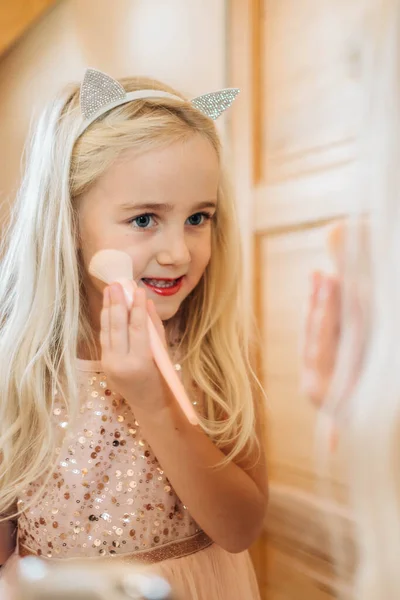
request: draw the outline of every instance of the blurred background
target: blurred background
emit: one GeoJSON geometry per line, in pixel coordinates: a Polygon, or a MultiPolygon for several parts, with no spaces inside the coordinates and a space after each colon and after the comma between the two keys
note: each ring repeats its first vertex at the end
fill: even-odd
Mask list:
{"type": "MultiPolygon", "coordinates": [[[[336,596],[338,583],[334,581],[331,556],[327,540],[326,517],[334,516],[346,524],[346,512],[340,501],[327,504],[317,492],[314,459],[315,410],[299,393],[299,352],[304,308],[309,291],[309,275],[312,269],[330,267],[325,248],[326,226],[356,209],[358,200],[354,190],[357,141],[360,135],[366,93],[363,81],[363,54],[368,35],[367,0],[323,0],[0,0],[0,219],[6,221],[20,175],[21,154],[30,123],[48,97],[70,80],[80,81],[87,66],[102,70],[115,77],[136,74],[159,78],[192,96],[230,86],[241,87],[240,97],[218,125],[225,143],[226,161],[234,183],[244,244],[248,301],[254,305],[263,343],[258,369],[269,398],[269,413],[266,427],[271,489],[270,508],[263,535],[252,552],[264,600],[328,600],[336,596]]],[[[337,458],[332,482],[340,497],[343,466],[337,458]]]]}

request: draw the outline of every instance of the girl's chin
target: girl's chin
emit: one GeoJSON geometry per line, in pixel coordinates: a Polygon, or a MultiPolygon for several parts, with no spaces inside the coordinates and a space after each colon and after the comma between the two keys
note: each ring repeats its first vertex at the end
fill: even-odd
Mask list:
{"type": "Polygon", "coordinates": [[[160,319],[164,322],[165,322],[171,319],[177,314],[179,307],[173,310],[173,309],[167,310],[169,309],[164,308],[160,309],[156,306],[157,313],[160,319]]]}

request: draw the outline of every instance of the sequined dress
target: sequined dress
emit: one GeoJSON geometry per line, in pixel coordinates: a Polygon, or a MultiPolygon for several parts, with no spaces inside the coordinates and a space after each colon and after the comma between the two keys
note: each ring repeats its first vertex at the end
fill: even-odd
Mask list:
{"type": "Polygon", "coordinates": [[[166,577],[182,600],[251,600],[259,598],[254,572],[247,552],[233,555],[214,544],[198,526],[177,496],[148,444],[142,436],[140,427],[126,402],[109,388],[99,362],[78,360],[79,387],[81,399],[80,412],[72,427],[68,426],[65,407],[56,395],[53,413],[54,423],[60,435],[60,444],[57,450],[58,461],[56,469],[34,506],[24,508],[40,487],[41,482],[32,483],[19,500],[20,509],[24,510],[18,522],[18,543],[20,555],[34,554],[50,559],[112,557],[131,562],[137,561],[151,565],[154,570],[166,577]]]}

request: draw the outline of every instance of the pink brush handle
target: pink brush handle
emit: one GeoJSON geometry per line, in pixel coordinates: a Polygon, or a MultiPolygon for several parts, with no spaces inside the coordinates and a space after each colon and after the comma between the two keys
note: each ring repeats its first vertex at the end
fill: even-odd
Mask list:
{"type": "Polygon", "coordinates": [[[160,338],[154,324],[148,315],[148,328],[151,347],[154,359],[167,384],[171,390],[187,418],[192,425],[199,425],[199,419],[186,393],[185,389],[178,376],[176,371],[173,366],[167,351],[160,338]]]}
{"type": "MultiPolygon", "coordinates": [[[[148,316],[148,329],[150,340],[150,344],[154,359],[161,373],[184,413],[191,424],[196,425],[200,423],[197,415],[186,393],[185,389],[178,376],[176,371],[173,366],[168,353],[149,315],[148,316]]],[[[122,284],[128,305],[132,306],[134,291],[138,284],[133,280],[128,280],[122,279],[118,282],[122,284]]]]}

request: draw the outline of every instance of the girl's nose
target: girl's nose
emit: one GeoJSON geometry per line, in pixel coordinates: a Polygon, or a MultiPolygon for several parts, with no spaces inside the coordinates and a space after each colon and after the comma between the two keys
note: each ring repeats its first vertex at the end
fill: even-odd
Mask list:
{"type": "Polygon", "coordinates": [[[164,245],[157,255],[157,262],[161,265],[187,265],[190,261],[190,253],[184,235],[177,236],[171,236],[166,240],[164,245]]]}

